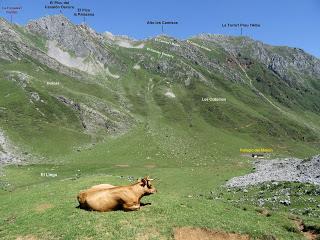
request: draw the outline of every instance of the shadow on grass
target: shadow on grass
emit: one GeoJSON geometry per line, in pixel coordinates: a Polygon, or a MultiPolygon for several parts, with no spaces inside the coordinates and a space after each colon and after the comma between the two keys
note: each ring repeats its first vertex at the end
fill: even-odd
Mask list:
{"type": "MultiPolygon", "coordinates": [[[[87,206],[81,206],[80,204],[74,208],[81,209],[87,211],[96,211],[94,210],[93,210],[87,206]]],[[[118,207],[112,210],[113,211],[125,211],[120,204],[118,207]]],[[[142,203],[141,201],[140,206],[141,207],[145,207],[149,205],[151,205],[151,203],[142,203]]],[[[137,210],[139,210],[138,208],[137,210]]]]}

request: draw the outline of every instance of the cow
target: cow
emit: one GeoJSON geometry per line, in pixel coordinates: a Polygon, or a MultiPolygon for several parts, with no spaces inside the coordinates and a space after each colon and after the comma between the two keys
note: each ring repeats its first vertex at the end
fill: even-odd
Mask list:
{"type": "Polygon", "coordinates": [[[141,205],[140,201],[142,197],[152,194],[156,193],[157,191],[151,183],[152,179],[148,177],[144,177],[135,183],[131,185],[125,186],[115,186],[108,184],[102,184],[94,186],[86,190],[80,192],[77,197],[79,203],[79,207],[86,210],[104,212],[116,210],[132,211],[139,210],[141,205]]]}

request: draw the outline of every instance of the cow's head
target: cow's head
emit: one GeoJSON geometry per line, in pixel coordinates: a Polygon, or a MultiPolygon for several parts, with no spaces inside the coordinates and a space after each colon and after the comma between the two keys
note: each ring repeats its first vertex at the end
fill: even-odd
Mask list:
{"type": "Polygon", "coordinates": [[[157,191],[151,183],[151,181],[154,180],[149,178],[149,177],[145,177],[140,180],[139,181],[139,185],[143,188],[144,192],[144,195],[148,195],[156,193],[157,191]]]}

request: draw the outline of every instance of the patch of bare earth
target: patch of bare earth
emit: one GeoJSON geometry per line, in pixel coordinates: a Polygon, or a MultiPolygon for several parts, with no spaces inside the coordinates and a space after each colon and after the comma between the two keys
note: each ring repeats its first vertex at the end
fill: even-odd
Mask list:
{"type": "Polygon", "coordinates": [[[46,211],[46,210],[54,207],[54,205],[48,203],[44,203],[44,204],[37,205],[35,209],[37,211],[35,212],[42,213],[46,211]]]}
{"type": "Polygon", "coordinates": [[[294,222],[297,227],[301,233],[305,236],[306,239],[311,240],[316,240],[320,238],[318,238],[320,235],[315,231],[311,230],[306,227],[302,220],[298,219],[295,219],[294,222]]]}
{"type": "Polygon", "coordinates": [[[216,231],[202,228],[182,227],[183,228],[178,228],[174,229],[174,239],[177,240],[248,240],[251,238],[247,235],[243,235],[232,233],[228,233],[220,231],[216,231]]]}
{"type": "Polygon", "coordinates": [[[58,238],[48,233],[47,233],[45,234],[44,234],[40,236],[36,236],[32,234],[30,234],[22,236],[21,235],[16,237],[16,240],[56,240],[61,238],[58,238]]]}
{"type": "Polygon", "coordinates": [[[261,208],[263,209],[256,209],[256,210],[259,214],[264,216],[269,217],[271,216],[271,214],[267,209],[261,208]]]}
{"type": "Polygon", "coordinates": [[[117,167],[125,167],[123,168],[128,167],[129,167],[129,165],[123,164],[114,165],[117,167]]]}

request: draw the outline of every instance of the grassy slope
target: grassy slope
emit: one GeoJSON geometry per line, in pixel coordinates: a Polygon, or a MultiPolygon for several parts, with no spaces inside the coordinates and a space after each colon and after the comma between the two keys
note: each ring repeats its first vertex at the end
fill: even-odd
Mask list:
{"type": "MultiPolygon", "coordinates": [[[[47,101],[51,103],[46,106],[39,106],[49,117],[52,112],[61,114],[57,119],[43,119],[28,102],[28,94],[14,83],[1,75],[1,106],[13,109],[1,119],[1,125],[12,139],[26,148],[32,146],[31,151],[44,155],[50,160],[52,164],[39,164],[7,167],[1,179],[0,202],[0,238],[11,239],[30,234],[42,239],[85,239],[89,237],[96,239],[136,239],[145,234],[151,239],[164,239],[172,237],[172,228],[179,226],[198,226],[250,234],[256,238],[266,235],[273,235],[280,239],[303,239],[301,234],[287,231],[287,226],[292,224],[285,211],[273,212],[271,218],[258,214],[253,207],[244,212],[243,206],[235,206],[227,202],[205,198],[211,191],[218,191],[227,179],[250,171],[249,159],[239,156],[239,148],[250,147],[273,147],[275,156],[293,156],[304,157],[316,154],[318,150],[316,143],[301,141],[295,128],[300,129],[292,120],[284,117],[277,113],[245,87],[228,83],[218,77],[213,79],[219,91],[198,83],[185,87],[178,83],[172,82],[171,87],[176,96],[175,100],[163,96],[167,88],[161,76],[151,74],[143,70],[129,72],[117,80],[110,79],[105,83],[110,88],[101,88],[94,82],[90,83],[78,82],[51,71],[35,72],[27,63],[15,64],[1,63],[2,70],[19,70],[27,73],[35,78],[30,87],[30,91],[36,90],[47,101]],[[104,141],[78,152],[73,147],[89,143],[90,137],[83,132],[76,114],[53,99],[52,95],[62,94],[77,100],[92,96],[112,104],[117,104],[117,95],[114,91],[123,94],[131,104],[128,108],[140,122],[128,133],[117,138],[107,137],[104,141]],[[108,182],[114,184],[129,184],[127,176],[140,177],[147,174],[158,179],[155,183],[160,193],[143,200],[153,204],[145,207],[141,211],[130,213],[119,212],[105,213],[86,212],[75,208],[77,205],[75,197],[78,191],[94,184],[108,182]],[[201,96],[224,97],[228,99],[227,103],[201,103],[201,96]],[[44,83],[48,79],[61,81],[60,87],[49,87],[44,83]],[[41,177],[40,173],[58,173],[57,178],[41,177]],[[149,86],[151,77],[154,87],[149,86]],[[292,124],[292,128],[282,127],[292,124]],[[14,93],[7,97],[7,93],[14,93]]],[[[311,114],[307,117],[316,124],[319,116],[311,114]]],[[[119,56],[125,57],[127,53],[120,49],[119,56]]],[[[126,60],[129,68],[135,61],[126,60]]],[[[99,83],[103,85],[103,80],[99,79],[99,83]]]]}
{"type": "Polygon", "coordinates": [[[248,233],[253,236],[261,236],[267,234],[275,235],[280,239],[288,239],[288,235],[294,239],[302,239],[298,233],[288,233],[284,226],[292,224],[284,213],[274,213],[269,218],[259,215],[254,209],[242,210],[241,206],[235,207],[231,204],[220,201],[207,199],[202,196],[216,190],[230,177],[247,172],[248,160],[244,158],[239,159],[237,149],[253,140],[249,138],[245,139],[233,139],[228,135],[216,129],[191,135],[182,131],[175,130],[168,125],[158,131],[151,127],[151,134],[146,134],[144,128],[134,130],[129,134],[97,146],[93,149],[66,156],[64,160],[66,164],[56,165],[42,165],[19,167],[11,167],[7,169],[7,177],[2,179],[13,184],[0,196],[1,208],[1,220],[6,224],[2,225],[1,234],[6,239],[15,239],[16,236],[32,234],[41,238],[83,239],[87,236],[97,238],[110,237],[110,239],[135,239],[140,234],[154,234],[156,239],[162,236],[167,238],[171,236],[172,227],[183,226],[198,226],[231,231],[248,233]],[[127,176],[132,176],[136,178],[146,174],[159,178],[155,183],[160,193],[143,200],[152,204],[135,213],[116,212],[112,213],[100,213],[86,212],[75,208],[77,205],[75,197],[78,191],[95,184],[106,182],[117,184],[128,184],[127,176]],[[53,179],[40,177],[41,172],[57,173],[58,177],[53,179]],[[211,158],[207,155],[215,151],[217,155],[211,158]],[[119,168],[118,164],[130,166],[119,168]],[[215,138],[207,137],[214,134],[215,138]]]}

